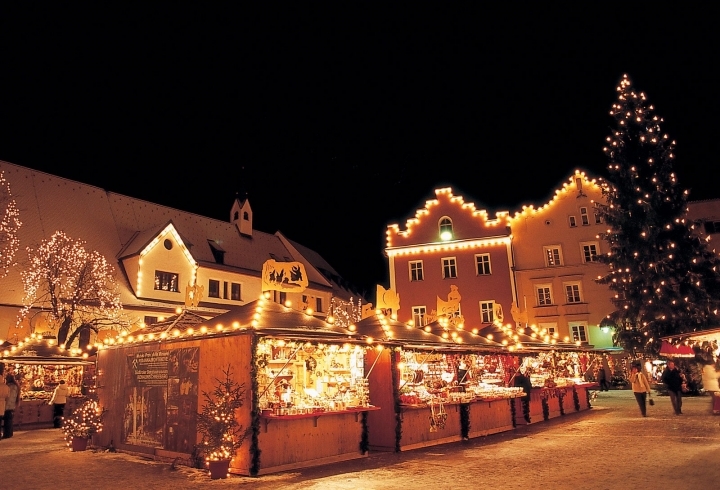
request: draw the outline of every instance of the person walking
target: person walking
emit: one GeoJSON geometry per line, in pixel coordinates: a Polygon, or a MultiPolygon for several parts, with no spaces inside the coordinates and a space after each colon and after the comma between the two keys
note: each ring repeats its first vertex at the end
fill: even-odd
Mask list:
{"type": "Polygon", "coordinates": [[[604,366],[602,364],[599,366],[598,373],[598,379],[599,383],[600,391],[609,391],[609,387],[604,366]]]}
{"type": "Polygon", "coordinates": [[[647,417],[646,408],[646,404],[647,396],[650,395],[651,389],[649,382],[647,378],[639,366],[634,364],[631,369],[630,381],[632,389],[639,407],[642,416],[647,417]]]}
{"type": "MultiPolygon", "coordinates": [[[[0,413],[4,414],[6,405],[6,401],[9,391],[9,387],[5,383],[5,377],[1,375],[3,370],[0,369],[0,413]]],[[[3,427],[0,427],[0,436],[3,431],[3,427]]],[[[5,366],[0,362],[0,368],[5,366]]]]}
{"type": "Polygon", "coordinates": [[[4,429],[2,437],[4,440],[13,436],[13,424],[14,412],[20,402],[20,388],[12,374],[7,374],[5,378],[6,384],[8,388],[8,392],[5,399],[5,409],[3,415],[3,425],[4,429]]]}
{"type": "Polygon", "coordinates": [[[64,410],[69,390],[64,380],[60,380],[54,391],[49,404],[54,405],[53,410],[53,424],[54,428],[60,428],[62,425],[62,419],[64,415],[64,410]]]}
{"type": "Polygon", "coordinates": [[[666,385],[675,414],[678,415],[682,414],[682,387],[683,379],[679,370],[676,366],[673,360],[669,360],[665,369],[661,377],[661,381],[666,385]]]}

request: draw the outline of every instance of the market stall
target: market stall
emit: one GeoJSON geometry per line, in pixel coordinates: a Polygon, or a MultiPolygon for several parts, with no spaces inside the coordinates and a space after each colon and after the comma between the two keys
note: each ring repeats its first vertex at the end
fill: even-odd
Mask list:
{"type": "Polygon", "coordinates": [[[367,351],[366,366],[372,366],[369,378],[371,402],[381,407],[380,411],[368,414],[370,429],[370,448],[376,450],[401,451],[481,436],[513,428],[510,399],[522,393],[514,388],[505,388],[503,378],[497,375],[498,365],[502,363],[503,346],[465,332],[441,332],[434,326],[417,328],[403,324],[379,313],[355,324],[357,333],[382,344],[383,348],[367,351]]]}
{"type": "Polygon", "coordinates": [[[122,450],[147,454],[158,459],[190,459],[197,454],[199,441],[195,421],[197,413],[201,410],[199,396],[212,389],[213,381],[229,366],[236,381],[247,389],[247,400],[237,414],[238,422],[248,430],[248,436],[230,464],[230,473],[256,475],[363,457],[367,455],[367,413],[380,409],[372,405],[364,371],[366,345],[349,331],[288,307],[261,299],[192,328],[122,338],[98,352],[98,393],[100,402],[107,410],[105,429],[99,436],[99,445],[115,441],[115,446],[122,450]]]}
{"type": "Polygon", "coordinates": [[[589,371],[595,362],[591,353],[575,350],[560,350],[563,348],[556,348],[549,350],[539,350],[519,354],[519,365],[515,368],[528,376],[532,385],[529,403],[524,405],[519,399],[516,405],[516,424],[534,423],[558,417],[574,411],[580,411],[590,409],[590,390],[597,389],[598,383],[586,380],[583,374],[589,371]]]}
{"type": "Polygon", "coordinates": [[[53,408],[49,403],[53,393],[60,380],[64,380],[69,388],[69,394],[65,407],[65,414],[69,414],[86,400],[87,388],[93,384],[94,363],[80,356],[75,356],[56,345],[54,338],[33,335],[15,346],[10,346],[0,353],[0,362],[5,363],[5,373],[14,375],[21,390],[21,402],[15,411],[14,422],[15,427],[21,430],[50,427],[53,425],[53,408]]]}

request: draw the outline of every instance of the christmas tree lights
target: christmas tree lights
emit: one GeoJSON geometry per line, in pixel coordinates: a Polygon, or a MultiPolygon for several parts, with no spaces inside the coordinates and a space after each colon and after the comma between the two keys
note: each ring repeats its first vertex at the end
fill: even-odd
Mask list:
{"type": "Polygon", "coordinates": [[[15,202],[11,194],[9,184],[4,176],[4,172],[0,172],[0,277],[6,276],[9,271],[9,267],[14,264],[15,255],[19,247],[18,230],[22,224],[19,218],[19,212],[15,202]]]}
{"type": "Polygon", "coordinates": [[[628,350],[657,354],[661,344],[660,337],[702,329],[717,321],[716,311],[720,305],[720,278],[716,272],[720,259],[694,231],[695,224],[686,219],[688,191],[680,187],[674,170],[675,144],[662,129],[663,119],[654,114],[654,107],[648,104],[646,95],[634,89],[628,76],[624,75],[617,89],[618,98],[609,112],[618,125],[607,138],[604,151],[609,160],[609,177],[601,183],[605,203],[597,203],[598,209],[608,229],[598,236],[608,243],[610,251],[597,259],[609,265],[609,272],[596,280],[615,292],[614,299],[615,310],[607,317],[615,326],[615,340],[628,350]]]}
{"type": "Polygon", "coordinates": [[[244,428],[237,420],[236,411],[243,406],[245,394],[244,385],[238,383],[232,379],[231,367],[223,371],[224,379],[215,378],[217,383],[213,393],[203,392],[205,403],[197,419],[197,427],[202,436],[201,446],[207,464],[211,461],[232,460],[236,450],[242,445],[246,435],[244,428]]]}
{"type": "Polygon", "coordinates": [[[102,410],[95,400],[87,400],[79,408],[75,409],[70,417],[63,420],[63,430],[68,447],[70,446],[74,437],[79,437],[88,439],[94,434],[101,432],[103,427],[102,420],[102,410]]]}

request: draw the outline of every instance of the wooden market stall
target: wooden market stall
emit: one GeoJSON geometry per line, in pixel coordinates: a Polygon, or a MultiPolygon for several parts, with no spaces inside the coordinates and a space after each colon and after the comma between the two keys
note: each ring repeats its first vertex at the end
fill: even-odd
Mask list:
{"type": "Polygon", "coordinates": [[[421,329],[405,325],[379,313],[362,320],[355,325],[357,333],[382,346],[367,352],[366,363],[368,368],[371,402],[380,407],[379,411],[368,414],[370,448],[375,450],[400,451],[451,442],[513,429],[512,398],[521,394],[517,389],[504,387],[502,380],[493,378],[493,371],[504,349],[498,344],[463,332],[445,335],[440,331],[433,332],[434,326],[421,329]]]}
{"type": "Polygon", "coordinates": [[[106,409],[105,428],[99,436],[101,445],[113,444],[120,450],[143,453],[158,459],[189,461],[198,456],[199,438],[195,424],[198,412],[202,411],[202,393],[213,390],[213,383],[229,366],[235,380],[246,388],[246,400],[237,415],[239,423],[248,430],[248,435],[230,465],[230,473],[256,475],[363,457],[367,455],[367,414],[379,408],[371,405],[364,373],[365,345],[349,331],[288,307],[262,299],[182,331],[178,329],[124,338],[98,353],[98,394],[101,405],[106,409]]]}
{"type": "Polygon", "coordinates": [[[94,363],[81,356],[76,356],[57,346],[54,337],[33,336],[13,346],[7,346],[0,354],[0,362],[5,363],[5,374],[14,374],[21,391],[21,402],[15,412],[14,425],[17,430],[53,427],[53,407],[49,402],[56,387],[60,380],[65,380],[69,390],[64,412],[66,417],[85,401],[91,386],[94,385],[93,375],[94,363]]]}

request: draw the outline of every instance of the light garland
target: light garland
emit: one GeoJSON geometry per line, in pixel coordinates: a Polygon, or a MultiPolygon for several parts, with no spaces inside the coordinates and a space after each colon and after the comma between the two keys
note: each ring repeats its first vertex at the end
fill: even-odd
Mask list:
{"type": "Polygon", "coordinates": [[[19,218],[19,211],[10,191],[10,186],[4,175],[4,171],[0,171],[0,273],[0,277],[4,277],[8,274],[10,266],[14,265],[15,256],[19,248],[19,244],[18,231],[22,224],[19,218]]]}

